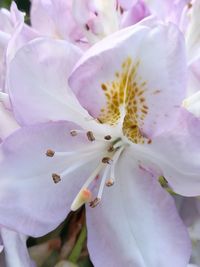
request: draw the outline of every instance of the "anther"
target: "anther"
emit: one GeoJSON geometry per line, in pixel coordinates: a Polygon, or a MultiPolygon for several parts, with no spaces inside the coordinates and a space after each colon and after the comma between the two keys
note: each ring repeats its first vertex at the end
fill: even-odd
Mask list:
{"type": "Polygon", "coordinates": [[[88,32],[90,29],[90,28],[88,24],[85,24],[85,28],[88,32]]]}
{"type": "Polygon", "coordinates": [[[104,157],[103,159],[102,157],[102,163],[109,164],[111,164],[112,160],[112,159],[108,157],[104,157]]]}
{"type": "Polygon", "coordinates": [[[89,203],[89,206],[92,208],[94,208],[100,203],[101,199],[99,198],[95,198],[94,200],[89,203]]]}
{"type": "Polygon", "coordinates": [[[72,137],[77,136],[77,134],[78,134],[76,130],[71,130],[70,132],[71,136],[74,136],[72,137]]]}
{"type": "Polygon", "coordinates": [[[95,141],[95,139],[94,135],[92,131],[88,131],[87,134],[87,136],[88,140],[92,142],[93,141],[95,141]]]}
{"type": "Polygon", "coordinates": [[[150,144],[152,143],[152,140],[150,139],[149,138],[147,143],[150,144]]]}
{"type": "Polygon", "coordinates": [[[111,140],[113,138],[109,135],[107,135],[103,138],[106,140],[111,140]]]}
{"type": "Polygon", "coordinates": [[[110,179],[106,181],[106,186],[110,187],[111,186],[114,184],[114,180],[112,179],[110,179]]]}
{"type": "Polygon", "coordinates": [[[115,150],[112,144],[111,147],[110,145],[107,151],[109,152],[113,152],[115,150]]]}
{"type": "Polygon", "coordinates": [[[61,179],[60,175],[59,175],[55,173],[53,173],[52,176],[54,183],[56,184],[61,181],[61,179]]]}
{"type": "Polygon", "coordinates": [[[46,156],[51,157],[53,157],[55,153],[56,152],[50,149],[49,148],[46,152],[46,156]]]}

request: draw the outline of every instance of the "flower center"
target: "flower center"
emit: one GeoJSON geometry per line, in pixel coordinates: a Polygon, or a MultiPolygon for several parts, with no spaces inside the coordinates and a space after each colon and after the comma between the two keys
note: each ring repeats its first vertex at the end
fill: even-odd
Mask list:
{"type": "Polygon", "coordinates": [[[133,63],[131,58],[128,57],[121,65],[121,70],[115,73],[115,77],[113,81],[106,82],[101,84],[101,89],[103,90],[106,100],[106,104],[101,110],[100,114],[98,118],[101,123],[108,124],[112,126],[119,124],[121,124],[123,133],[128,139],[134,143],[138,143],[143,144],[149,141],[142,132],[142,130],[146,116],[148,115],[148,106],[145,98],[146,86],[146,82],[138,75],[138,71],[140,63],[139,62],[133,63]]]}

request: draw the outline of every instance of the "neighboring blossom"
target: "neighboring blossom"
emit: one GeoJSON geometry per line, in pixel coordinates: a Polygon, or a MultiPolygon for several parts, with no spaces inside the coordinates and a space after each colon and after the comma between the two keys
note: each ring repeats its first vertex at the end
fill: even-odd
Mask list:
{"type": "Polygon", "coordinates": [[[33,236],[43,235],[56,227],[65,217],[70,210],[75,210],[86,203],[88,234],[88,248],[95,267],[109,266],[168,267],[184,267],[189,263],[190,245],[187,233],[176,211],[173,199],[159,184],[158,177],[163,175],[175,191],[187,195],[200,194],[199,163],[199,132],[200,122],[180,107],[186,92],[186,62],[183,36],[173,24],[163,25],[151,19],[132,27],[124,29],[100,41],[85,53],[77,64],[67,83],[67,78],[71,71],[71,67],[81,55],[80,49],[65,41],[58,41],[41,38],[30,42],[18,51],[10,66],[8,81],[11,101],[16,119],[24,127],[11,134],[1,145],[0,186],[3,192],[0,196],[0,223],[33,236]]]}
{"type": "Polygon", "coordinates": [[[179,196],[176,196],[176,201],[179,212],[182,219],[185,224],[188,228],[189,233],[192,243],[192,253],[190,261],[192,263],[197,265],[193,265],[195,266],[200,266],[200,257],[199,253],[200,247],[200,201],[199,197],[194,198],[187,198],[179,196]]]}
{"type": "Polygon", "coordinates": [[[29,256],[26,245],[26,238],[23,234],[19,234],[5,228],[1,227],[0,232],[0,245],[1,249],[0,258],[0,266],[3,267],[35,267],[35,265],[29,256]]]}
{"type": "Polygon", "coordinates": [[[70,41],[82,47],[88,47],[88,45],[92,44],[111,34],[119,29],[133,24],[141,20],[149,14],[148,10],[142,0],[134,1],[122,1],[112,0],[108,1],[100,0],[68,0],[70,1],[62,0],[31,0],[31,25],[41,34],[56,38],[70,41]]]}

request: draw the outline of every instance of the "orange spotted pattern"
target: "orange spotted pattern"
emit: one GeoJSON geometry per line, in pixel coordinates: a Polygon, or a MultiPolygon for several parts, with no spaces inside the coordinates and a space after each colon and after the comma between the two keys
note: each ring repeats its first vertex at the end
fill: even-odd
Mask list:
{"type": "Polygon", "coordinates": [[[144,123],[144,119],[148,113],[148,108],[144,94],[146,90],[146,82],[142,81],[141,77],[137,77],[137,72],[139,65],[139,61],[133,64],[132,59],[128,57],[122,64],[121,69],[115,73],[115,80],[107,82],[101,84],[101,88],[106,96],[106,105],[102,109],[99,117],[99,121],[111,125],[115,125],[119,123],[120,119],[123,119],[122,127],[123,129],[123,134],[130,140],[135,143],[140,143],[151,142],[143,134],[140,129],[141,129],[144,123]]]}

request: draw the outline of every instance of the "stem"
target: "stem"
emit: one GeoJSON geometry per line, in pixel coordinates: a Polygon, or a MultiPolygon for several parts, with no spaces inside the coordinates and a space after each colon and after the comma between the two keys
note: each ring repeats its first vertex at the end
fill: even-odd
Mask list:
{"type": "Polygon", "coordinates": [[[74,263],[76,263],[77,262],[79,258],[85,241],[87,236],[87,231],[85,223],[82,228],[79,236],[77,241],[70,254],[68,258],[68,260],[74,263]]]}

